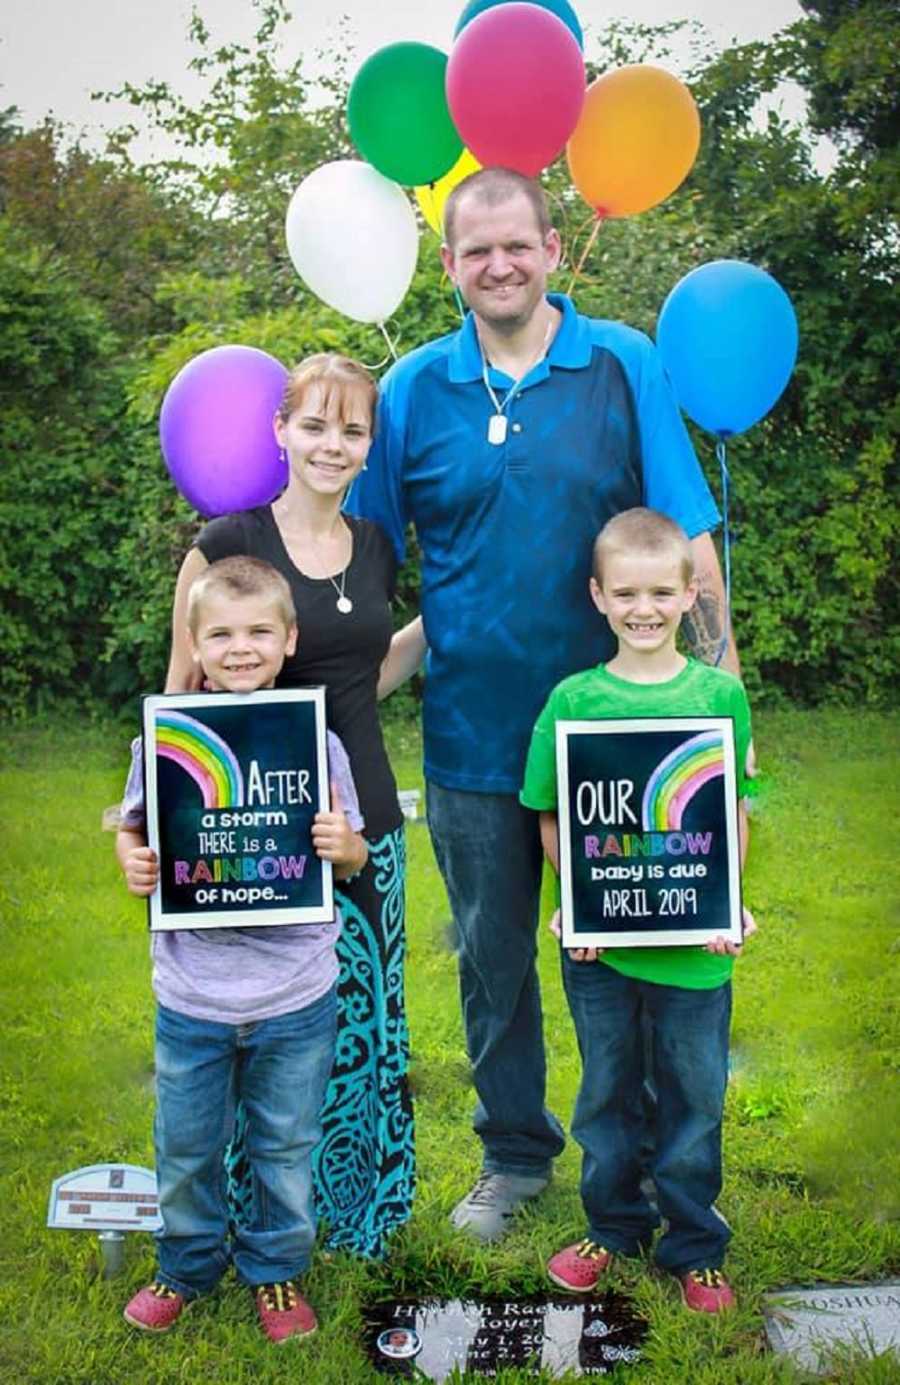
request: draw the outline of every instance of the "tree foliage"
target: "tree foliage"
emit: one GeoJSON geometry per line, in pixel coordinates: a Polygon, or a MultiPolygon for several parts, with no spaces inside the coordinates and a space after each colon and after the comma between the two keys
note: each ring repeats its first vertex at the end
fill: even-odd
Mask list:
{"type": "Polygon", "coordinates": [[[83,291],[68,267],[58,258],[29,245],[24,236],[0,224],[0,473],[0,628],[5,654],[0,671],[0,703],[10,710],[22,707],[30,691],[58,694],[104,691],[102,611],[107,602],[111,563],[127,518],[123,483],[130,438],[123,426],[125,406],[123,371],[115,365],[117,343],[97,305],[83,291]]]}
{"type": "MultiPolygon", "coordinates": [[[[290,267],[283,239],[284,208],[296,184],[323,161],[351,154],[343,114],[347,86],[341,57],[334,58],[327,81],[308,77],[302,58],[282,63],[279,46],[284,0],[260,0],[256,43],[215,45],[196,11],[190,25],[191,68],[208,81],[204,99],[190,106],[162,82],[119,90],[134,106],[134,123],[111,134],[103,157],[66,145],[54,123],[23,131],[11,111],[0,114],[0,345],[3,469],[0,485],[0,619],[7,655],[0,677],[0,704],[11,710],[85,687],[118,699],[160,685],[165,666],[172,582],[199,520],[173,490],[159,454],[156,425],[164,392],[176,371],[201,349],[228,342],[253,344],[290,363],[310,351],[339,348],[373,364],[386,354],[378,333],[342,318],[311,295],[290,267]],[[139,122],[163,132],[175,152],[148,168],[137,165],[132,148],[139,122]]],[[[686,272],[708,259],[742,258],[770,270],[790,293],[800,321],[800,356],[792,384],[772,416],[729,445],[734,517],[734,620],[748,683],[756,697],[882,699],[896,653],[893,485],[898,427],[893,279],[897,247],[897,16],[883,0],[806,0],[803,19],[770,41],[715,51],[693,30],[690,82],[702,113],[703,143],[695,169],[679,193],[643,216],[605,224],[585,255],[592,222],[559,163],[544,177],[564,235],[566,260],[555,287],[573,290],[582,310],[627,321],[652,333],[664,296],[686,272]],[[838,159],[826,176],[815,169],[811,132],[784,119],[772,104],[785,76],[798,81],[808,97],[811,129],[835,139],[838,159]]],[[[436,238],[425,230],[414,285],[389,328],[401,352],[455,327],[459,313],[438,261],[436,238]]],[[[626,61],[663,61],[687,29],[618,24],[603,30],[590,57],[595,69],[626,61]]],[[[401,584],[403,618],[415,610],[418,570],[413,556],[401,584]]],[[[710,439],[696,434],[698,453],[718,485],[710,439]]]]}

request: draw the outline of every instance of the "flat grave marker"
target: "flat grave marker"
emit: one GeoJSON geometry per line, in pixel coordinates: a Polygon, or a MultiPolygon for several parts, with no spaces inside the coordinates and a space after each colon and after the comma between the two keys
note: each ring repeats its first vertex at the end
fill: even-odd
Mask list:
{"type": "Polygon", "coordinates": [[[871,1357],[892,1350],[896,1353],[900,1372],[900,1279],[867,1284],[823,1284],[799,1288],[789,1287],[765,1296],[764,1316],[768,1341],[776,1353],[788,1355],[799,1367],[814,1372],[824,1370],[828,1352],[838,1346],[856,1347],[871,1357]]]}
{"type": "Polygon", "coordinates": [[[502,1368],[516,1366],[548,1369],[558,1376],[567,1371],[583,1376],[604,1376],[616,1367],[638,1361],[647,1327],[625,1296],[609,1291],[603,1295],[585,1300],[559,1296],[525,1296],[509,1300],[393,1300],[370,1305],[366,1310],[366,1352],[375,1371],[381,1375],[397,1375],[443,1382],[455,1367],[490,1379],[502,1368]]]}

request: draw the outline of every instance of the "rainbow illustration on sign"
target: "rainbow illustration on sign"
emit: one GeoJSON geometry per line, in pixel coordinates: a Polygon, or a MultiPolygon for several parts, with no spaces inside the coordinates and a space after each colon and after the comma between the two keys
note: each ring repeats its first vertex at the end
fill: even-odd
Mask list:
{"type": "Polygon", "coordinates": [[[244,806],[244,784],[242,771],[234,753],[224,740],[202,722],[176,710],[161,710],[156,713],[155,721],[157,754],[179,765],[197,784],[201,792],[205,809],[217,809],[244,806]]]}
{"type": "Polygon", "coordinates": [[[692,737],[680,745],[661,761],[648,780],[642,800],[642,825],[645,830],[664,831],[680,830],[685,808],[699,790],[712,778],[724,775],[724,745],[721,731],[709,730],[692,737]]]}

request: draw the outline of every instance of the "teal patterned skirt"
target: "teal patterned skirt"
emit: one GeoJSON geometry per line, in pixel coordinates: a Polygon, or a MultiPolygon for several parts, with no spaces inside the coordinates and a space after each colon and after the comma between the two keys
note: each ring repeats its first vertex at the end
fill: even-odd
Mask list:
{"type": "MultiPolygon", "coordinates": [[[[407,1082],[409,1044],[404,1009],[404,917],[405,841],[402,827],[369,844],[369,862],[359,877],[335,890],[344,925],[338,945],[338,1030],[335,1063],[322,1112],[323,1134],[312,1159],[317,1214],[326,1227],[326,1245],[370,1258],[383,1257],[389,1232],[410,1218],[415,1179],[413,1108],[407,1082]]],[[[252,1176],[246,1155],[244,1111],[239,1106],[233,1139],[225,1155],[230,1213],[237,1223],[247,1221],[253,1197],[252,1176]]]]}

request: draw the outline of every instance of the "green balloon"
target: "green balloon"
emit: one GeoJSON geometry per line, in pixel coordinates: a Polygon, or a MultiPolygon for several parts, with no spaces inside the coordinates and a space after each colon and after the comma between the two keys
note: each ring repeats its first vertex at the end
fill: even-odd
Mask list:
{"type": "Polygon", "coordinates": [[[417,186],[437,180],[455,164],[464,148],[450,115],[445,93],[447,55],[428,45],[404,41],[380,49],[363,64],[351,85],[348,102],[348,121],[352,139],[361,155],[383,175],[403,185],[417,186]]]}

